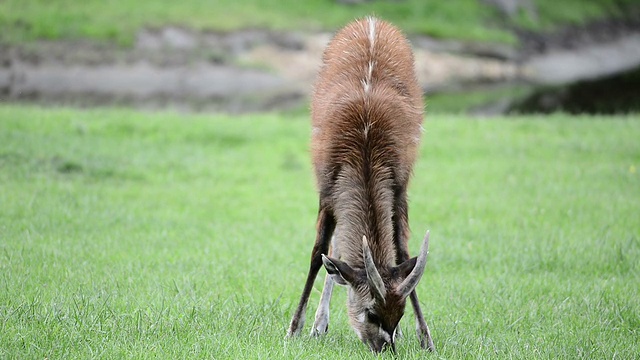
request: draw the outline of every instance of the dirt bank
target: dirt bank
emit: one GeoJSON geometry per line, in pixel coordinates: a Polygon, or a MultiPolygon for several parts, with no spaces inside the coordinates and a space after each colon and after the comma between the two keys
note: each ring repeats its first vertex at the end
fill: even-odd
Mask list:
{"type": "MultiPolygon", "coordinates": [[[[288,109],[304,106],[324,48],[332,34],[283,33],[257,30],[248,30],[231,33],[199,32],[173,27],[159,29],[147,29],[139,33],[133,48],[123,49],[110,44],[77,41],[41,42],[24,46],[0,46],[0,96],[7,101],[23,101],[80,106],[109,105],[115,104],[147,108],[175,108],[183,110],[241,112],[288,109]]],[[[541,84],[563,84],[610,75],[640,66],[640,23],[629,22],[617,27],[610,26],[607,35],[584,35],[577,29],[546,35],[521,34],[524,47],[517,49],[502,45],[474,44],[452,41],[440,41],[424,37],[412,37],[419,79],[426,93],[463,90],[470,85],[522,83],[541,84]]],[[[594,26],[596,33],[603,25],[594,26]]]]}
{"type": "MultiPolygon", "coordinates": [[[[34,101],[48,103],[69,103],[76,105],[124,104],[145,107],[174,107],[198,110],[220,110],[239,112],[284,109],[301,106],[307,97],[317,70],[323,50],[332,34],[279,33],[253,30],[229,33],[196,32],[180,28],[169,27],[162,29],[141,31],[133,49],[122,49],[111,45],[82,42],[41,42],[23,47],[2,47],[0,75],[0,90],[9,101],[34,101]]],[[[519,67],[512,62],[489,57],[475,56],[446,51],[446,46],[434,47],[437,42],[422,38],[415,41],[416,64],[420,80],[426,92],[434,92],[463,86],[468,83],[513,81],[519,77],[519,67]]]]}

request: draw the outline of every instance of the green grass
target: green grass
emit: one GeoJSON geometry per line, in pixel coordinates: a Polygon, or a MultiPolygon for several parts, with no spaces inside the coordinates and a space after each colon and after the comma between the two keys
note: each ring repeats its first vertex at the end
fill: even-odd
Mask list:
{"type": "Polygon", "coordinates": [[[635,17],[639,9],[637,0],[596,0],[574,1],[538,0],[533,0],[536,5],[538,18],[534,19],[530,18],[526,11],[520,11],[514,22],[519,26],[533,30],[550,30],[557,26],[562,24],[577,25],[600,18],[606,17],[617,18],[615,17],[623,18],[635,13],[635,17]]]}
{"type": "Polygon", "coordinates": [[[487,86],[480,86],[476,88],[467,88],[463,91],[436,93],[427,95],[425,100],[427,112],[434,114],[467,113],[483,106],[497,102],[519,99],[523,98],[533,91],[530,87],[518,85],[508,85],[495,87],[487,86]]]}
{"type": "MultiPolygon", "coordinates": [[[[304,337],[285,341],[285,331],[303,286],[313,239],[317,198],[307,152],[309,125],[307,118],[272,115],[227,116],[137,112],[126,110],[90,110],[48,109],[2,105],[0,113],[0,358],[191,358],[372,358],[350,329],[345,316],[345,289],[336,290],[329,335],[319,340],[306,336],[319,298],[321,278],[312,294],[304,337]]],[[[635,358],[640,346],[640,121],[635,117],[519,117],[478,120],[440,115],[427,118],[420,157],[410,189],[411,253],[416,253],[424,230],[431,229],[430,259],[418,292],[438,350],[431,358],[635,358]]],[[[399,359],[421,358],[410,306],[402,323],[405,336],[398,345],[399,359]]]]}
{"type": "MultiPolygon", "coordinates": [[[[514,43],[516,39],[503,25],[511,23],[496,11],[476,0],[441,1],[437,0],[373,1],[355,5],[347,5],[325,0],[249,0],[245,1],[227,0],[210,1],[200,0],[173,1],[169,0],[140,1],[120,0],[101,1],[97,0],[76,1],[72,0],[5,0],[0,2],[0,40],[11,42],[27,42],[39,39],[91,39],[105,41],[114,41],[124,45],[132,45],[136,32],[143,27],[158,27],[168,25],[176,25],[199,29],[226,31],[250,27],[267,28],[281,30],[334,30],[356,17],[375,14],[394,22],[410,33],[420,33],[443,38],[514,43]]],[[[605,16],[625,16],[618,4],[630,5],[636,0],[568,0],[561,2],[545,0],[538,0],[539,19],[530,19],[524,11],[514,20],[514,24],[536,30],[540,30],[567,23],[579,23],[605,16]]]]}

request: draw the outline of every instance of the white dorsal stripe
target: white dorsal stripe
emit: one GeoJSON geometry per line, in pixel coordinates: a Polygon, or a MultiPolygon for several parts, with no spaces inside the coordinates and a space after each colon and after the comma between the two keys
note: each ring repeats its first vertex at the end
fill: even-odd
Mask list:
{"type": "Polygon", "coordinates": [[[371,52],[373,51],[375,40],[375,33],[376,19],[372,17],[368,18],[369,31],[368,38],[369,36],[370,48],[371,52]]]}
{"type": "Polygon", "coordinates": [[[375,43],[376,19],[372,17],[367,17],[368,25],[368,37],[370,48],[369,54],[370,58],[369,57],[367,72],[363,81],[363,87],[366,95],[369,93],[372,80],[373,66],[374,68],[373,54],[375,43]]]}

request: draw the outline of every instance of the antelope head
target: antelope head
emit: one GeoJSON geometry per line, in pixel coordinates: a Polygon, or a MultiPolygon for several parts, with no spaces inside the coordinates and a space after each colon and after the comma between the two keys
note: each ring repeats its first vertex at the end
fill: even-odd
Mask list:
{"type": "Polygon", "coordinates": [[[398,325],[404,313],[406,299],[416,287],[424,272],[428,252],[429,232],[427,232],[418,256],[410,259],[396,266],[384,268],[375,266],[366,237],[363,237],[363,244],[362,248],[364,264],[364,269],[354,268],[342,261],[322,255],[323,264],[327,271],[337,283],[348,287],[347,307],[351,325],[360,340],[369,346],[372,351],[379,352],[388,348],[395,352],[395,338],[398,325]]]}

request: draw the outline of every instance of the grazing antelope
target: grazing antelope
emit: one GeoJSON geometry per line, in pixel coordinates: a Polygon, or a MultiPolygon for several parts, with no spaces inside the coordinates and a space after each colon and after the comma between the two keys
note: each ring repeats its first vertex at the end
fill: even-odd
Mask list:
{"type": "Polygon", "coordinates": [[[319,335],[328,331],[329,305],[334,283],[348,286],[347,307],[351,325],[360,339],[377,353],[389,347],[395,352],[395,337],[409,296],[416,316],[418,335],[423,348],[434,349],[432,338],[423,316],[415,290],[425,268],[429,235],[425,236],[419,256],[410,259],[407,244],[409,233],[408,220],[407,185],[417,153],[421,134],[423,113],[422,92],[415,75],[413,56],[410,45],[401,32],[390,24],[370,16],[351,23],[338,32],[325,50],[312,101],[312,155],[319,192],[319,210],[317,222],[317,237],[312,251],[309,271],[299,304],[290,323],[288,336],[298,335],[303,327],[309,295],[320,267],[324,264],[327,274],[311,335],[319,335]],[[331,246],[331,256],[326,256],[331,246]]]}

